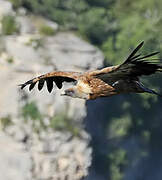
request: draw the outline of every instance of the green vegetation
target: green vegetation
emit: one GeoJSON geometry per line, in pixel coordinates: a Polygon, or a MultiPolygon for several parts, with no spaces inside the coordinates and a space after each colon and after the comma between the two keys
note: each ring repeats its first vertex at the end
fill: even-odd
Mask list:
{"type": "Polygon", "coordinates": [[[40,48],[44,47],[44,42],[43,38],[37,38],[35,39],[31,39],[31,43],[34,49],[36,50],[40,48]]]}
{"type": "Polygon", "coordinates": [[[59,114],[58,114],[52,118],[49,119],[50,121],[49,125],[46,125],[44,122],[44,118],[49,118],[42,114],[41,113],[36,103],[34,102],[27,102],[22,108],[20,113],[23,118],[25,122],[25,123],[32,122],[32,126],[34,130],[38,133],[43,129],[45,130],[47,128],[51,128],[55,130],[64,131],[68,131],[72,133],[72,135],[76,136],[79,134],[79,130],[75,124],[74,126],[73,120],[68,118],[66,114],[65,113],[59,114]]]}
{"type": "Polygon", "coordinates": [[[79,130],[76,126],[75,124],[74,126],[72,119],[69,119],[65,113],[61,114],[59,114],[55,116],[52,118],[51,117],[50,123],[50,127],[57,130],[64,131],[64,130],[68,131],[72,133],[72,135],[77,136],[79,132],[79,130]]]}
{"type": "Polygon", "coordinates": [[[11,64],[15,61],[14,60],[13,57],[9,57],[7,60],[8,63],[11,64]]]}
{"type": "Polygon", "coordinates": [[[126,136],[128,132],[131,125],[131,117],[127,115],[119,118],[112,118],[112,121],[107,130],[108,134],[108,137],[111,138],[122,137],[126,136]]]}
{"type": "Polygon", "coordinates": [[[35,132],[36,131],[38,133],[40,132],[38,131],[42,131],[40,130],[45,128],[45,125],[43,121],[43,117],[44,117],[39,110],[35,102],[28,102],[22,107],[21,111],[21,115],[23,118],[25,122],[26,123],[30,121],[32,122],[32,126],[35,132]]]}
{"type": "Polygon", "coordinates": [[[145,0],[138,0],[130,3],[130,1],[128,0],[119,1],[115,0],[94,0],[96,1],[88,0],[54,0],[42,1],[24,0],[22,4],[26,8],[33,13],[40,14],[55,21],[60,25],[62,29],[67,30],[73,30],[78,32],[84,37],[94,44],[98,46],[102,49],[105,54],[108,63],[119,63],[127,54],[129,49],[134,47],[138,43],[144,39],[147,43],[144,52],[151,50],[158,49],[162,48],[161,41],[161,35],[159,39],[159,35],[162,27],[162,10],[161,12],[162,3],[161,1],[145,0]]]}
{"type": "Polygon", "coordinates": [[[31,38],[29,41],[29,42],[26,43],[27,46],[31,46],[36,50],[40,49],[38,48],[43,48],[44,46],[44,38],[42,37],[33,37],[35,38],[31,38]]]}
{"type": "Polygon", "coordinates": [[[2,25],[2,34],[7,35],[11,35],[19,32],[19,28],[15,20],[14,16],[8,15],[4,16],[2,19],[2,23],[1,21],[2,25]]]}
{"type": "MultiPolygon", "coordinates": [[[[139,43],[144,40],[146,44],[142,50],[143,54],[149,53],[153,51],[158,51],[162,52],[162,38],[161,34],[162,24],[162,1],[156,0],[135,0],[137,1],[124,0],[120,1],[116,0],[40,0],[24,0],[22,4],[23,6],[33,13],[41,15],[57,22],[60,26],[61,30],[67,30],[74,31],[88,41],[101,49],[105,56],[105,64],[108,65],[121,63],[126,58],[130,51],[139,43]]],[[[108,163],[106,161],[106,170],[100,174],[106,176],[109,172],[109,179],[114,180],[129,179],[125,177],[125,167],[133,168],[137,167],[132,156],[136,158],[144,157],[146,159],[139,159],[144,163],[154,158],[157,165],[156,168],[157,170],[161,164],[162,143],[161,139],[162,135],[162,115],[161,111],[162,103],[161,99],[148,94],[142,94],[140,95],[127,95],[115,97],[108,100],[112,102],[103,110],[104,118],[106,122],[100,121],[101,125],[105,127],[105,136],[110,139],[112,138],[119,139],[115,146],[112,141],[109,144],[107,152],[108,155],[103,155],[103,152],[98,152],[97,145],[94,140],[94,153],[97,151],[95,160],[104,156],[108,163]],[[135,147],[140,146],[139,150],[139,154],[132,154],[132,149],[123,143],[123,142],[127,137],[134,138],[139,144],[133,141],[135,147]],[[121,144],[126,146],[121,148],[121,144]],[[157,159],[155,156],[158,154],[157,159]]],[[[63,114],[52,118],[50,126],[59,130],[67,129],[75,132],[79,131],[73,127],[73,124],[63,114]]],[[[162,92],[162,80],[161,75],[158,75],[142,80],[145,84],[152,88],[162,92]]],[[[40,120],[42,116],[37,108],[31,104],[28,104],[23,111],[24,117],[34,119],[40,120]],[[30,113],[34,115],[29,116],[30,113]]],[[[147,173],[142,172],[144,175],[136,179],[148,179],[146,176],[153,167],[148,165],[144,168],[147,173]]],[[[40,30],[40,32],[47,35],[52,35],[50,30],[48,28],[44,28],[40,30]]],[[[42,46],[42,41],[36,41],[36,45],[35,48],[42,46]]],[[[10,24],[7,29],[5,34],[7,34],[10,29],[10,24]]],[[[161,54],[155,58],[162,58],[162,54],[161,54]]],[[[159,174],[154,169],[154,174],[159,174]]],[[[11,0],[15,2],[19,2],[19,0],[11,0]]]]}
{"type": "Polygon", "coordinates": [[[42,25],[39,29],[39,32],[41,35],[50,36],[54,35],[55,33],[54,29],[51,27],[46,25],[42,25]]]}
{"type": "Polygon", "coordinates": [[[26,121],[29,119],[34,120],[38,120],[42,119],[42,116],[35,102],[32,102],[25,104],[23,108],[22,109],[22,115],[26,121]]]}
{"type": "Polygon", "coordinates": [[[8,114],[8,116],[0,118],[0,125],[3,130],[5,130],[5,128],[13,124],[10,116],[8,114]]]}
{"type": "Polygon", "coordinates": [[[23,0],[9,0],[13,5],[14,10],[15,9],[19,8],[22,4],[23,0]]]}
{"type": "Polygon", "coordinates": [[[111,152],[108,156],[108,160],[113,163],[110,164],[110,176],[111,180],[121,180],[123,179],[123,175],[122,171],[126,165],[127,163],[126,151],[123,149],[115,149],[115,150],[111,152]]]}

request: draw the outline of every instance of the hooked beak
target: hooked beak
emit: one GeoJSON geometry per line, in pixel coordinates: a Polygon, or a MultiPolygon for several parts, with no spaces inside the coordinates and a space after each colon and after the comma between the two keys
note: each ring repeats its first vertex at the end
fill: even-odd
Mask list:
{"type": "Polygon", "coordinates": [[[65,96],[66,94],[64,90],[63,92],[61,92],[60,96],[61,94],[61,96],[65,96]]]}

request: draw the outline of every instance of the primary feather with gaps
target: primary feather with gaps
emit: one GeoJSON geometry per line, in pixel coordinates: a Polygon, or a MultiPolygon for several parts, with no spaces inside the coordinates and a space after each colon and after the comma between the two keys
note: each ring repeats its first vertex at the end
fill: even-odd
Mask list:
{"type": "Polygon", "coordinates": [[[59,72],[55,71],[57,72],[53,72],[42,75],[35,78],[24,83],[25,84],[20,84],[22,90],[25,86],[29,85],[29,90],[31,91],[35,86],[38,81],[38,89],[39,91],[42,90],[43,87],[46,80],[47,90],[50,92],[52,92],[53,86],[54,88],[53,82],[55,82],[56,86],[60,89],[62,88],[64,80],[66,82],[72,82],[77,81],[78,76],[79,78],[80,73],[72,72],[65,72],[57,71],[59,72]]]}

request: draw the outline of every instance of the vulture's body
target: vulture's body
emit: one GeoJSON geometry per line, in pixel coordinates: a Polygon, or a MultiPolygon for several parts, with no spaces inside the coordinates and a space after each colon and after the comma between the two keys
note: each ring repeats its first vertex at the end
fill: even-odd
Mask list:
{"type": "Polygon", "coordinates": [[[145,56],[136,55],[137,51],[142,47],[143,43],[142,41],[136,48],[121,65],[113,66],[104,68],[104,69],[86,72],[84,73],[72,72],[56,71],[48,73],[30,80],[21,85],[22,90],[26,85],[29,85],[29,90],[32,90],[35,86],[38,81],[38,89],[41,90],[46,82],[48,91],[51,92],[54,87],[52,82],[55,82],[56,86],[61,89],[64,81],[67,82],[76,82],[75,86],[64,91],[61,95],[71,96],[75,98],[90,99],[95,99],[99,97],[103,97],[110,96],[122,93],[143,93],[145,92],[160,95],[154,91],[143,86],[141,82],[139,81],[139,77],[143,75],[150,75],[154,73],[162,70],[162,66],[156,62],[147,61],[154,55],[158,54],[158,52],[152,53],[145,56]]]}

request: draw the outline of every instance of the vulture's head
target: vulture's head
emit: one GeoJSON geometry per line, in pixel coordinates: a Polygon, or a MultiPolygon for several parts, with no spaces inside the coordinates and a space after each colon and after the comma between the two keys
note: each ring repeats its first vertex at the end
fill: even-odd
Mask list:
{"type": "Polygon", "coordinates": [[[77,87],[73,87],[73,88],[66,89],[65,91],[61,93],[61,96],[69,96],[74,98],[89,99],[89,94],[84,93],[78,90],[77,87]]]}

